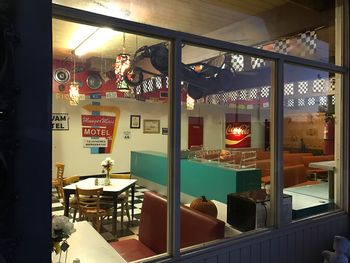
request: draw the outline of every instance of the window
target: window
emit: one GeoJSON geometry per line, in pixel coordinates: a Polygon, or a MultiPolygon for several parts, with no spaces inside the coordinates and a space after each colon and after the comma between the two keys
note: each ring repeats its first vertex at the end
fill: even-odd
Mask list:
{"type": "Polygon", "coordinates": [[[339,105],[342,101],[341,75],[325,71],[288,64],[284,64],[284,95],[283,106],[284,110],[283,123],[284,138],[283,143],[283,167],[284,193],[292,196],[293,202],[293,219],[298,219],[333,210],[339,208],[341,203],[341,170],[339,164],[341,153],[341,143],[340,132],[342,111],[339,105]]]}
{"type": "Polygon", "coordinates": [[[115,1],[72,2],[65,0],[54,0],[55,3],[105,15],[161,27],[208,37],[242,45],[254,47],[279,53],[291,55],[329,63],[335,63],[335,52],[340,48],[335,43],[341,39],[337,32],[336,27],[340,21],[336,19],[336,11],[341,5],[342,1],[329,1],[325,0],[315,1],[268,1],[263,2],[256,0],[242,1],[196,1],[186,2],[178,1],[174,6],[171,1],[141,1],[130,0],[121,2],[115,1]]]}
{"type": "MultiPolygon", "coordinates": [[[[117,20],[94,14],[79,17],[85,24],[53,18],[54,72],[53,76],[54,110],[58,113],[69,113],[70,117],[69,132],[53,131],[53,143],[62,147],[53,148],[54,159],[60,157],[72,163],[69,168],[77,167],[72,160],[82,152],[85,166],[79,164],[78,171],[83,174],[89,171],[99,174],[98,157],[102,154],[112,154],[117,161],[116,172],[130,171],[145,191],[156,191],[169,205],[168,225],[156,224],[160,229],[170,229],[169,238],[160,239],[162,248],[156,254],[167,252],[176,255],[196,245],[219,243],[222,239],[259,232],[298,220],[342,209],[344,193],[340,187],[343,181],[342,154],[349,151],[343,145],[343,109],[346,102],[343,96],[342,80],[345,69],[341,67],[341,37],[337,34],[341,21],[335,14],[335,7],[321,0],[318,4],[287,2],[276,4],[261,4],[253,11],[247,4],[239,10],[230,4],[217,3],[216,8],[228,10],[222,16],[222,22],[194,21],[190,15],[187,19],[164,19],[163,29],[117,20]],[[102,132],[97,125],[88,126],[84,116],[91,115],[93,120],[105,113],[105,108],[96,113],[96,108],[104,104],[119,108],[118,127],[114,138],[99,136],[102,132]],[[102,33],[98,40],[109,37],[101,48],[95,47],[86,55],[77,56],[67,53],[62,38],[80,36],[74,31],[80,28],[86,30],[85,38],[68,49],[74,50],[93,36],[102,33]],[[195,210],[197,216],[204,212],[218,218],[211,221],[218,230],[217,236],[208,238],[191,236],[186,229],[197,231],[196,219],[185,220],[190,210],[186,206],[195,210]],[[117,62],[119,54],[131,54],[132,64],[124,86],[119,81],[117,62]],[[78,105],[69,105],[69,87],[72,77],[79,87],[78,105]],[[164,28],[194,33],[211,38],[202,38],[180,32],[169,31],[164,28]],[[131,116],[139,116],[137,125],[130,129],[131,116]],[[278,24],[270,12],[286,18],[278,24]],[[295,23],[301,13],[308,17],[303,23],[295,23]],[[105,24],[118,30],[104,31],[105,24]],[[191,29],[180,21],[192,23],[191,29]],[[94,17],[98,18],[99,28],[95,25],[94,17]],[[235,17],[235,21],[230,21],[226,16],[235,17]],[[235,45],[230,42],[238,42],[246,46],[235,45]],[[231,32],[235,32],[235,39],[230,38],[231,32]],[[120,89],[130,89],[126,94],[120,89]],[[204,28],[202,23],[211,25],[204,28]],[[68,153],[63,149],[73,149],[68,153]]],[[[128,20],[154,24],[152,11],[162,15],[163,4],[148,10],[153,4],[136,6],[130,1],[124,6],[100,1],[100,7],[76,4],[76,8],[128,20]],[[145,17],[135,17],[140,7],[145,17]],[[106,10],[122,10],[121,16],[106,10]]],[[[60,7],[60,15],[69,9],[60,7]]],[[[65,6],[65,1],[55,1],[65,6]]],[[[168,16],[177,10],[172,9],[168,16]]]]}

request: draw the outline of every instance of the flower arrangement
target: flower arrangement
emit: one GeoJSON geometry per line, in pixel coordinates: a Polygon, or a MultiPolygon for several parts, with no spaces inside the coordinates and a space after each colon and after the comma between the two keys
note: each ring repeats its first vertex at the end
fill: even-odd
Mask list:
{"type": "Polygon", "coordinates": [[[114,160],[113,160],[109,157],[106,158],[106,159],[101,162],[101,166],[103,167],[102,172],[105,172],[106,170],[106,176],[104,184],[105,185],[107,186],[110,185],[110,172],[112,168],[112,167],[114,164],[114,160]]]}
{"type": "Polygon", "coordinates": [[[69,221],[68,217],[64,216],[52,216],[52,251],[55,251],[56,255],[62,251],[66,251],[69,246],[67,242],[66,241],[72,233],[74,233],[76,230],[73,223],[69,222],[69,221]]]}
{"type": "Polygon", "coordinates": [[[114,164],[114,160],[113,160],[109,157],[106,158],[106,159],[101,162],[101,166],[103,167],[102,172],[106,172],[105,171],[109,172],[112,168],[112,167],[114,164]]]}

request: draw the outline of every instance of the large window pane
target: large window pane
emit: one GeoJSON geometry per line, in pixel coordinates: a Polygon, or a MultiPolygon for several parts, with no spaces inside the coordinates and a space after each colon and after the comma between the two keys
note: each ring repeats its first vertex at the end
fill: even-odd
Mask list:
{"type": "MultiPolygon", "coordinates": [[[[53,113],[52,149],[53,171],[56,171],[56,162],[64,163],[64,177],[63,184],[65,189],[78,178],[78,187],[87,188],[103,187],[103,195],[107,199],[108,209],[113,209],[110,217],[103,220],[100,228],[96,222],[92,223],[103,237],[128,261],[148,257],[152,255],[166,253],[167,243],[167,198],[157,199],[155,195],[149,194],[150,190],[159,196],[166,196],[168,180],[167,159],[168,96],[167,55],[169,43],[162,40],[75,23],[53,18],[53,72],[52,85],[53,99],[52,103],[53,113]],[[112,206],[116,204],[108,196],[115,194],[118,188],[127,185],[129,178],[137,180],[133,202],[132,187],[117,196],[117,210],[112,206]],[[128,252],[140,241],[136,241],[131,245],[122,240],[128,238],[138,239],[155,253],[138,253],[128,252]],[[106,170],[102,172],[101,162],[108,157],[115,161],[111,171],[111,185],[105,185],[106,170]],[[163,51],[164,58],[155,60],[153,52],[157,49],[163,51]],[[129,68],[125,68],[128,59],[131,60],[129,68]]],[[[55,209],[53,215],[63,214],[62,199],[58,199],[54,192],[55,209]]],[[[72,219],[77,206],[70,202],[66,214],[72,219]]],[[[81,217],[78,212],[77,221],[87,220],[89,217],[81,217]]],[[[73,191],[69,197],[73,197],[76,185],[72,185],[73,191]]],[[[68,192],[64,190],[66,199],[68,192]]]]}
{"type": "MultiPolygon", "coordinates": [[[[185,214],[186,210],[183,206],[189,206],[197,211],[209,214],[212,218],[212,222],[200,224],[195,220],[193,227],[194,231],[203,231],[202,238],[190,243],[181,243],[182,247],[219,239],[231,237],[253,230],[269,227],[271,223],[270,194],[271,165],[270,142],[270,130],[269,126],[272,91],[272,62],[259,58],[231,52],[223,52],[185,45],[182,59],[183,75],[181,129],[181,213],[185,214]],[[214,235],[210,236],[206,231],[215,224],[219,224],[214,235]],[[219,232],[221,221],[223,233],[219,232]]],[[[181,219],[181,229],[186,228],[188,223],[183,215],[181,219]]],[[[189,236],[181,230],[181,242],[189,236]]]]}
{"type": "Polygon", "coordinates": [[[303,57],[319,61],[341,64],[340,59],[336,61],[336,57],[340,55],[341,48],[340,43],[340,11],[341,1],[330,1],[326,0],[314,1],[301,0],[295,1],[278,0],[274,1],[259,1],[255,0],[243,1],[203,1],[197,0],[193,1],[151,0],[103,1],[84,1],[54,0],[55,3],[124,19],[204,36],[268,50],[285,54],[303,57]]]}
{"type": "Polygon", "coordinates": [[[284,68],[285,75],[284,92],[284,117],[283,121],[284,135],[283,175],[284,181],[284,192],[293,196],[293,219],[298,219],[339,208],[340,204],[340,189],[341,173],[339,169],[339,163],[341,156],[341,147],[339,134],[342,116],[340,111],[341,95],[340,76],[329,72],[286,64],[284,68]]]}

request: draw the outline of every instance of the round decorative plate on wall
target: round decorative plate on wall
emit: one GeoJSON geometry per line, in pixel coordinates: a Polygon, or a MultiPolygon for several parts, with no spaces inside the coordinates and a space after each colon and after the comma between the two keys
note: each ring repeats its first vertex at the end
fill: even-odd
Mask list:
{"type": "Polygon", "coordinates": [[[95,90],[100,88],[102,84],[102,80],[99,74],[95,73],[91,73],[87,78],[86,82],[89,88],[95,90]]]}
{"type": "Polygon", "coordinates": [[[54,80],[60,84],[64,84],[65,83],[70,79],[70,73],[67,69],[63,68],[59,68],[55,70],[54,75],[54,80]]]}

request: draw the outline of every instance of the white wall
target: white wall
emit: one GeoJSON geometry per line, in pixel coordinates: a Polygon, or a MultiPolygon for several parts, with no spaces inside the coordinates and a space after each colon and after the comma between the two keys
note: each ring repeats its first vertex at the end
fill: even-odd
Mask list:
{"type": "Polygon", "coordinates": [[[160,119],[160,127],[168,127],[168,117],[167,113],[168,109],[167,104],[155,103],[147,103],[129,99],[107,100],[106,99],[98,100],[102,105],[108,105],[117,106],[120,110],[120,117],[113,148],[110,154],[90,154],[90,148],[83,148],[81,117],[82,114],[92,114],[82,109],[82,105],[91,104],[91,100],[81,101],[79,106],[70,106],[67,101],[54,99],[53,104],[53,113],[69,113],[69,131],[52,131],[53,176],[55,176],[55,169],[54,165],[56,161],[65,162],[65,176],[70,176],[75,174],[82,175],[101,173],[101,168],[100,164],[103,159],[108,156],[115,160],[115,165],[112,172],[117,172],[130,171],[130,152],[133,150],[149,150],[163,152],[167,152],[167,136],[160,134],[143,134],[143,119],[160,119]],[[141,129],[130,129],[130,115],[141,115],[141,129]],[[130,139],[124,139],[123,131],[130,131],[130,139]]]}
{"type": "MultiPolygon", "coordinates": [[[[143,102],[131,99],[106,99],[98,100],[101,105],[111,105],[120,108],[120,118],[113,149],[111,154],[90,154],[90,148],[83,148],[83,142],[81,120],[81,114],[92,114],[81,108],[85,105],[91,104],[92,100],[80,101],[79,106],[70,106],[68,102],[64,100],[53,98],[53,113],[69,113],[69,130],[52,131],[52,144],[53,163],[52,169],[54,178],[56,169],[54,165],[57,161],[65,163],[65,176],[97,174],[102,172],[100,164],[103,159],[109,155],[116,163],[111,172],[121,172],[130,171],[130,152],[140,150],[167,152],[167,135],[157,134],[143,134],[143,119],[160,119],[160,127],[168,127],[168,105],[164,103],[157,103],[143,102]],[[141,115],[141,129],[130,129],[130,115],[141,115]],[[124,131],[130,131],[130,139],[124,139],[124,131]]],[[[198,104],[193,111],[187,111],[184,105],[182,106],[181,133],[181,149],[187,149],[188,139],[188,116],[204,117],[204,147],[207,149],[219,149],[225,147],[225,113],[235,113],[235,109],[220,105],[198,104]]],[[[263,148],[264,142],[264,119],[257,110],[239,110],[238,114],[250,112],[252,125],[252,147],[256,147],[263,148]]],[[[105,112],[100,115],[107,115],[105,112]]]]}

